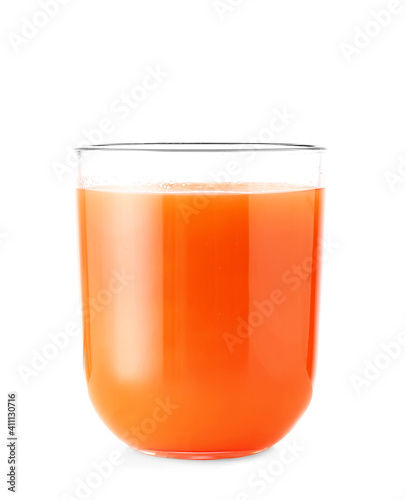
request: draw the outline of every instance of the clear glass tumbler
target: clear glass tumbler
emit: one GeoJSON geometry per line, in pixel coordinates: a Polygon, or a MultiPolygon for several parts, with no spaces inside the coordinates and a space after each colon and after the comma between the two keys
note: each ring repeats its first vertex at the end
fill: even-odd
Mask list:
{"type": "Polygon", "coordinates": [[[290,144],[259,144],[156,143],[152,144],[111,144],[79,148],[80,163],[77,188],[79,221],[84,340],[84,364],[90,398],[103,421],[124,442],[144,453],[167,457],[201,459],[230,458],[253,454],[268,448],[286,435],[309,404],[313,387],[317,326],[320,264],[319,246],[323,203],[321,159],[324,148],[290,144]]]}

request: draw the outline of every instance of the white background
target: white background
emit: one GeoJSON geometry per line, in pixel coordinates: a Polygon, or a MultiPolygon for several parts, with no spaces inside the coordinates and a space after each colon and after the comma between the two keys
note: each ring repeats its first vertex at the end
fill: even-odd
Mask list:
{"type": "MultiPolygon", "coordinates": [[[[24,499],[75,499],[78,480],[85,481],[94,470],[92,462],[106,460],[113,451],[122,453],[122,462],[98,488],[89,490],[87,498],[228,500],[313,498],[405,499],[405,346],[395,360],[382,355],[381,343],[390,343],[405,327],[405,165],[404,125],[405,121],[405,1],[398,1],[397,10],[382,28],[371,23],[374,11],[393,7],[388,1],[367,0],[269,0],[222,1],[230,7],[221,16],[211,0],[91,0],[66,2],[48,22],[38,12],[43,10],[35,0],[1,3],[1,171],[0,222],[2,378],[0,431],[3,461],[6,457],[6,392],[18,391],[19,479],[17,497],[24,499]],[[79,286],[75,205],[72,173],[64,173],[59,180],[53,165],[65,162],[66,148],[73,147],[105,117],[113,122],[114,130],[96,141],[245,141],[252,135],[263,139],[274,110],[286,110],[295,117],[273,140],[320,144],[327,147],[328,192],[325,231],[328,241],[324,263],[319,358],[315,393],[309,409],[286,439],[297,443],[302,451],[262,492],[249,486],[249,477],[277,460],[283,443],[254,457],[210,462],[189,462],[148,457],[130,451],[104,426],[88,400],[82,368],[80,334],[24,384],[18,367],[32,365],[33,350],[42,351],[50,341],[49,334],[63,331],[70,322],[78,323],[79,286]],[[110,108],[115,100],[142,82],[149,66],[168,74],[125,119],[110,108]],[[17,43],[14,35],[21,35],[25,18],[45,23],[30,39],[17,43]],[[374,372],[375,381],[363,375],[367,362],[389,365],[374,372]],[[363,377],[364,385],[356,391],[353,376],[363,377]],[[345,57],[344,50],[344,42],[352,45],[353,55],[345,57]],[[369,42],[356,28],[374,33],[369,42]]],[[[8,496],[4,463],[1,488],[8,496]]]]}

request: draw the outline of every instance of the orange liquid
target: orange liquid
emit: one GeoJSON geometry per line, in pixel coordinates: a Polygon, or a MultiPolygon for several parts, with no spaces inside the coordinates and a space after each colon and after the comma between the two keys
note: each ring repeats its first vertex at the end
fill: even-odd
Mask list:
{"type": "Polygon", "coordinates": [[[78,190],[83,305],[84,309],[84,361],[89,393],[94,406],[106,424],[118,437],[139,450],[159,455],[202,458],[233,457],[257,452],[274,444],[288,432],[308,405],[312,394],[317,320],[319,261],[318,257],[323,190],[284,185],[225,185],[191,185],[168,189],[156,186],[144,191],[102,188],[78,190]]]}

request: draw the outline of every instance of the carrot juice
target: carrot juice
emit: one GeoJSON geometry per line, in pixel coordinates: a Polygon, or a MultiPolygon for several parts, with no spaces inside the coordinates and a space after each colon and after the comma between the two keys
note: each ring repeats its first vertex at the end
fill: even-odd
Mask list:
{"type": "Polygon", "coordinates": [[[270,447],[288,432],[308,405],[312,395],[318,307],[320,222],[323,203],[323,189],[296,185],[267,183],[189,184],[82,188],[78,189],[84,333],[84,362],[90,399],[104,422],[123,441],[143,452],[162,456],[202,458],[235,457],[254,453],[270,447]]]}

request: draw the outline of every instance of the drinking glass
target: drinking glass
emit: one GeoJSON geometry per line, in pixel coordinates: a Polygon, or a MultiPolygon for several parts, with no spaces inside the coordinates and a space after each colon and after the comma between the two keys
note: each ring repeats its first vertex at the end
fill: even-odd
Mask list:
{"type": "Polygon", "coordinates": [[[101,418],[114,434],[130,446],[144,453],[166,457],[200,459],[232,458],[253,454],[269,448],[287,434],[310,403],[313,387],[317,329],[320,265],[320,245],[324,191],[321,164],[323,147],[289,144],[183,143],[154,143],[150,144],[107,144],[80,148],[77,190],[79,221],[84,342],[84,367],[91,401],[101,418]]]}

